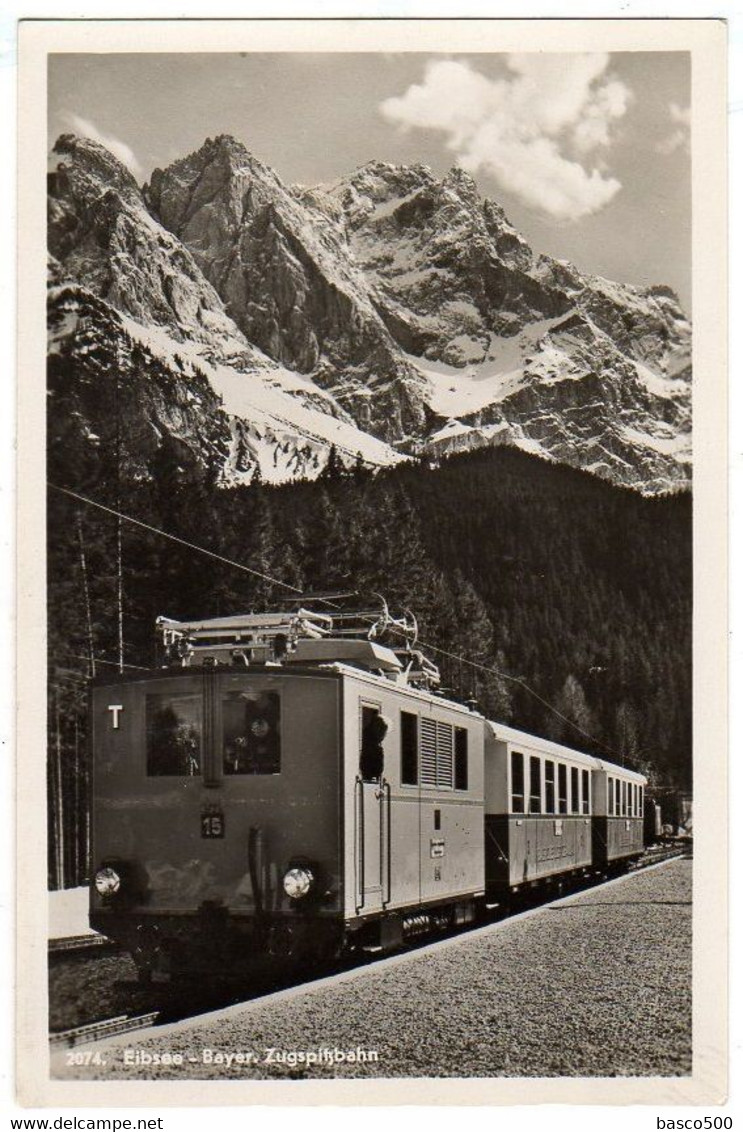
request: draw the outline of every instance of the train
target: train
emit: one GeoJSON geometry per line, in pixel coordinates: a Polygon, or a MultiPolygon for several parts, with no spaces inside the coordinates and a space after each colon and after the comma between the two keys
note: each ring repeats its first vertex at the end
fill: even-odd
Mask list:
{"type": "Polygon", "coordinates": [[[339,610],[333,597],[274,611],[192,621],[158,618],[161,658],[151,670],[97,677],[90,690],[91,838],[90,926],[131,953],[141,981],[271,971],[283,965],[306,965],[353,950],[382,954],[426,934],[471,923],[541,887],[557,890],[567,882],[621,871],[642,854],[646,778],[632,770],[488,719],[471,703],[462,703],[441,689],[438,669],[418,645],[416,621],[409,612],[393,616],[383,598],[370,609],[339,610]]]}

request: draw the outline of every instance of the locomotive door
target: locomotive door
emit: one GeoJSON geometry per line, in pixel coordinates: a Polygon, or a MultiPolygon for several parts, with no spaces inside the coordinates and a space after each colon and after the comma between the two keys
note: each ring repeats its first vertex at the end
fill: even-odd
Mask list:
{"type": "Polygon", "coordinates": [[[389,840],[390,824],[390,787],[384,777],[384,754],[383,741],[388,727],[378,704],[362,703],[360,707],[360,720],[359,769],[355,784],[356,898],[357,911],[365,913],[381,910],[389,900],[390,866],[389,840]]]}

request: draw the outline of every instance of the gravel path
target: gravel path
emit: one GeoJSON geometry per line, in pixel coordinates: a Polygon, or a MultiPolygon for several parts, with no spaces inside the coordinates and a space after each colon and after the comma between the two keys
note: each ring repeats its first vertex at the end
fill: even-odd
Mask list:
{"type": "Polygon", "coordinates": [[[119,1079],[240,1079],[344,1077],[447,1077],[670,1076],[691,1074],[691,861],[679,860],[543,908],[531,917],[503,923],[436,948],[360,971],[331,984],[300,989],[285,998],[156,1036],[135,1036],[103,1051],[106,1066],[68,1067],[63,1055],[55,1055],[52,1072],[64,1077],[119,1079]],[[321,1058],[355,1050],[376,1051],[378,1060],[329,1061],[321,1058]],[[141,1060],[164,1051],[184,1059],[181,1065],[142,1065],[141,1060]],[[298,1052],[329,1050],[313,1065],[296,1058],[298,1052]],[[286,1051],[289,1060],[265,1061],[268,1050],[286,1051]],[[140,1058],[140,1064],[125,1063],[125,1048],[140,1058]]]}

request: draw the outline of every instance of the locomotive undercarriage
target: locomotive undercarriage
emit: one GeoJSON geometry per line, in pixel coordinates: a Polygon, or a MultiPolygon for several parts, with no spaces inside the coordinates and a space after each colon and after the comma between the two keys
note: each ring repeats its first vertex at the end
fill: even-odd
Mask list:
{"type": "Polygon", "coordinates": [[[482,900],[467,899],[444,905],[427,906],[346,922],[336,917],[321,918],[316,915],[252,916],[231,915],[223,906],[206,906],[192,914],[144,914],[140,917],[110,911],[91,916],[91,926],[130,953],[142,982],[175,980],[185,976],[211,980],[259,976],[282,970],[307,969],[349,954],[363,952],[371,954],[394,951],[409,942],[475,922],[485,910],[482,900]]]}
{"type": "Polygon", "coordinates": [[[91,926],[117,943],[132,956],[141,982],[168,981],[182,977],[198,977],[210,980],[240,978],[313,965],[340,953],[343,942],[343,925],[334,919],[320,919],[316,916],[262,917],[232,915],[220,906],[203,908],[192,914],[152,915],[139,918],[112,913],[91,917],[91,926]]]}
{"type": "Polygon", "coordinates": [[[224,906],[207,904],[192,914],[143,914],[140,918],[110,910],[91,916],[91,926],[131,954],[141,982],[199,978],[208,981],[254,978],[310,969],[352,953],[382,954],[460,927],[486,920],[489,910],[496,908],[513,911],[544,898],[559,896],[565,891],[625,873],[637,858],[631,855],[597,867],[583,868],[550,875],[520,885],[488,884],[485,897],[472,897],[444,904],[432,904],[345,921],[336,916],[320,917],[316,914],[266,915],[261,917],[234,915],[224,906]]]}

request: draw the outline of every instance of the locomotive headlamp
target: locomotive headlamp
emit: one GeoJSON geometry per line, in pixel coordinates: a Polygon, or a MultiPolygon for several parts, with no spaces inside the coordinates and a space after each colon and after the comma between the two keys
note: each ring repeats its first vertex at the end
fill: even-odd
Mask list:
{"type": "Polygon", "coordinates": [[[283,880],[283,886],[286,893],[291,899],[300,899],[306,896],[310,891],[314,883],[314,877],[312,872],[307,866],[293,866],[285,874],[283,880]]]}
{"type": "Polygon", "coordinates": [[[115,894],[119,891],[121,883],[121,879],[117,872],[111,867],[104,867],[97,872],[94,879],[94,884],[97,892],[102,896],[111,896],[115,894]]]}

